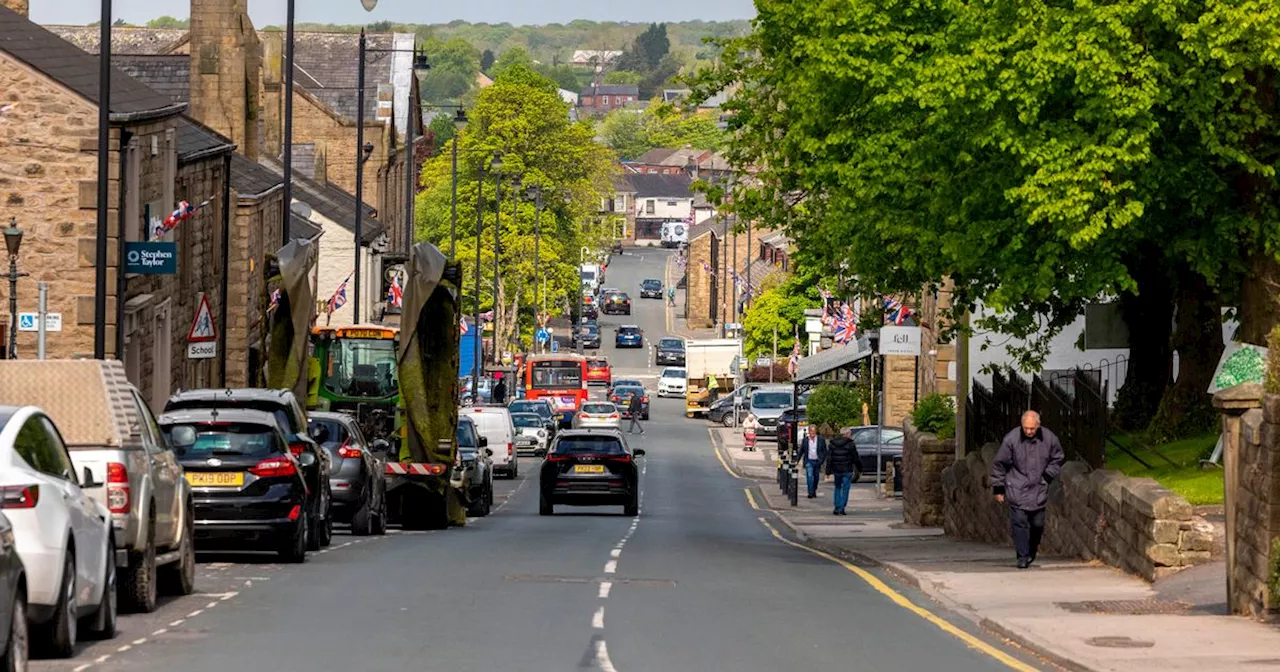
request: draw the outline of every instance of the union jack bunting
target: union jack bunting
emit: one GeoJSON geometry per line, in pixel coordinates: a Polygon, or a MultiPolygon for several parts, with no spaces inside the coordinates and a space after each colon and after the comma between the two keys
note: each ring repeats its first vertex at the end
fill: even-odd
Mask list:
{"type": "Polygon", "coordinates": [[[151,236],[151,241],[154,242],[176,228],[178,224],[192,218],[201,209],[209,205],[216,198],[209,198],[197,205],[193,206],[186,201],[180,201],[176,209],[161,222],[156,227],[151,236]]]}
{"type": "Polygon", "coordinates": [[[328,301],[328,312],[333,313],[342,307],[347,303],[347,294],[346,292],[348,283],[354,274],[354,270],[340,285],[328,301]]]}
{"type": "Polygon", "coordinates": [[[386,299],[387,304],[394,307],[402,307],[403,303],[403,291],[399,281],[399,276],[398,274],[393,277],[386,299]]]}
{"type": "Polygon", "coordinates": [[[281,296],[281,290],[276,288],[270,295],[270,301],[268,309],[268,313],[272,312],[278,307],[281,296]]]}
{"type": "Polygon", "coordinates": [[[887,319],[895,325],[900,325],[904,323],[908,317],[913,315],[912,310],[903,303],[895,299],[887,298],[884,301],[884,309],[887,319]]]}
{"type": "Polygon", "coordinates": [[[465,317],[460,318],[460,331],[461,335],[466,335],[469,330],[468,322],[467,324],[465,317]]]}
{"type": "Polygon", "coordinates": [[[854,340],[856,333],[856,324],[842,316],[836,318],[835,327],[833,337],[836,343],[842,344],[846,344],[854,340]]]}

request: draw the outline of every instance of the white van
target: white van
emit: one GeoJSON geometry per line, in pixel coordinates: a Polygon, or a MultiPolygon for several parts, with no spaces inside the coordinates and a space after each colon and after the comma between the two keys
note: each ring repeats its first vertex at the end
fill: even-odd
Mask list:
{"type": "Polygon", "coordinates": [[[499,406],[473,406],[460,409],[460,416],[469,417],[474,423],[479,434],[487,439],[488,447],[492,452],[494,475],[501,474],[513,479],[518,475],[518,455],[515,450],[515,438],[516,432],[511,414],[507,408],[499,406]]]}
{"type": "Polygon", "coordinates": [[[580,275],[581,281],[584,287],[589,287],[592,292],[599,288],[602,279],[599,267],[597,265],[589,263],[583,263],[580,268],[580,275]]]}
{"type": "Polygon", "coordinates": [[[661,242],[663,247],[670,248],[675,248],[689,243],[689,236],[688,225],[682,221],[676,221],[674,222],[666,222],[662,225],[661,236],[661,242]]]}

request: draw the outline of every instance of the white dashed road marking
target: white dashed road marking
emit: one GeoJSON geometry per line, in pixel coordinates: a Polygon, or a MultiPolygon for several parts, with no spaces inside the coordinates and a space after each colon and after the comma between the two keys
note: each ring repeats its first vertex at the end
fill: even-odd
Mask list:
{"type": "Polygon", "coordinates": [[[612,574],[616,573],[617,566],[617,562],[615,560],[611,560],[606,563],[604,569],[604,573],[608,574],[612,574]]]}
{"type": "Polygon", "coordinates": [[[597,609],[592,618],[592,627],[595,629],[603,629],[604,625],[604,607],[600,605],[597,609]]]}
{"type": "Polygon", "coordinates": [[[616,548],[612,550],[610,554],[612,558],[616,558],[620,557],[621,552],[620,548],[616,548]]]}
{"type": "Polygon", "coordinates": [[[612,582],[608,581],[604,581],[600,583],[598,597],[601,599],[608,599],[612,586],[612,582]]]}
{"type": "Polygon", "coordinates": [[[603,639],[596,642],[596,662],[602,672],[618,672],[609,658],[606,642],[603,639]]]}

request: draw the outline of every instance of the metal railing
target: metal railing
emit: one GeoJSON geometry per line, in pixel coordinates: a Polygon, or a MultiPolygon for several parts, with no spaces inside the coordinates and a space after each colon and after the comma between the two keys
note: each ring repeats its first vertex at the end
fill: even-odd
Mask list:
{"type": "Polygon", "coordinates": [[[1081,459],[1096,468],[1103,466],[1105,444],[1109,426],[1108,414],[1109,380],[1104,374],[1105,368],[1097,368],[1047,372],[1043,375],[1035,375],[1028,381],[1012,371],[994,372],[990,389],[975,380],[966,409],[966,450],[973,451],[988,443],[999,443],[1009,431],[1019,426],[1022,413],[1030,409],[1040,413],[1042,425],[1058,434],[1069,459],[1081,459]]]}

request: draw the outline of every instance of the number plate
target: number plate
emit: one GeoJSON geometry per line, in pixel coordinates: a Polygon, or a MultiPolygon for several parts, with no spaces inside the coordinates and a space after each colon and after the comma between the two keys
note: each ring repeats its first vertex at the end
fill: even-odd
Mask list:
{"type": "Polygon", "coordinates": [[[604,473],[605,469],[603,465],[575,465],[574,470],[575,473],[604,473]]]}
{"type": "Polygon", "coordinates": [[[242,487],[244,482],[244,474],[240,472],[219,472],[213,473],[203,472],[187,472],[185,476],[191,487],[242,487]]]}

